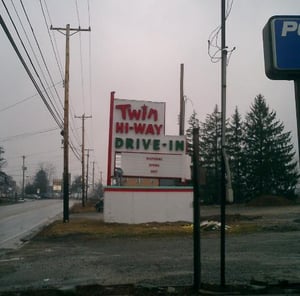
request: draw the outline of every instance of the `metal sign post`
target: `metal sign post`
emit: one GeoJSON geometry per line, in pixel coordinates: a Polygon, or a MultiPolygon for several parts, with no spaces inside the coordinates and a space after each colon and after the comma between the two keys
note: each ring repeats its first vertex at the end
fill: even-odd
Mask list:
{"type": "Polygon", "coordinates": [[[295,97],[296,114],[297,126],[298,144],[298,165],[300,161],[300,78],[295,80],[294,79],[295,97]]]}
{"type": "Polygon", "coordinates": [[[199,161],[199,127],[195,127],[193,130],[193,189],[194,187],[193,194],[193,230],[194,252],[194,287],[195,291],[199,290],[201,283],[201,262],[200,239],[200,203],[199,199],[200,191],[200,184],[199,161]]]}

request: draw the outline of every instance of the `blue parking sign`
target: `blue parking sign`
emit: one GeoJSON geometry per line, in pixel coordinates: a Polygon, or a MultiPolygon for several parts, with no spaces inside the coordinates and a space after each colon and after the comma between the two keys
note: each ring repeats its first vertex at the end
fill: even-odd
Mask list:
{"type": "Polygon", "coordinates": [[[294,79],[300,77],[300,16],[274,16],[270,18],[263,31],[264,44],[265,66],[267,76],[272,79],[294,79]]]}
{"type": "Polygon", "coordinates": [[[275,50],[274,59],[275,65],[278,69],[287,70],[293,70],[300,69],[300,17],[294,18],[281,18],[273,19],[271,24],[272,28],[272,32],[274,40],[275,50]]]}

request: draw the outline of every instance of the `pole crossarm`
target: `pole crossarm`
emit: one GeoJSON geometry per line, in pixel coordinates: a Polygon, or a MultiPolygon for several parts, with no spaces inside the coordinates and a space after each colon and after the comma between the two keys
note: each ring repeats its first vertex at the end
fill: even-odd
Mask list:
{"type": "MultiPolygon", "coordinates": [[[[91,27],[86,28],[88,29],[83,29],[79,26],[78,28],[71,28],[70,26],[69,31],[74,31],[74,33],[70,33],[69,36],[71,36],[81,31],[82,31],[90,32],[91,31],[91,27]]],[[[55,30],[59,32],[64,35],[65,35],[67,34],[63,32],[68,30],[66,28],[58,27],[53,27],[51,24],[50,29],[51,30],[55,30]]]]}

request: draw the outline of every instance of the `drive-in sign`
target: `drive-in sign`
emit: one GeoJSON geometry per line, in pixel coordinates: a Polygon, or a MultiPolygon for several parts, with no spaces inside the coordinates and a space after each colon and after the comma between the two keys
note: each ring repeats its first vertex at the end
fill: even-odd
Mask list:
{"type": "Polygon", "coordinates": [[[299,78],[300,76],[300,16],[273,16],[268,21],[263,30],[265,65],[266,75],[271,79],[285,79],[289,80],[299,78]]]}

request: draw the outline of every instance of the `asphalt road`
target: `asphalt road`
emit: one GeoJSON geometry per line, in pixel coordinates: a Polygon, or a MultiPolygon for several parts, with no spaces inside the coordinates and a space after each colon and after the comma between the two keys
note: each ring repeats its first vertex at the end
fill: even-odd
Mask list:
{"type": "MultiPolygon", "coordinates": [[[[15,204],[0,207],[0,249],[9,249],[18,247],[24,238],[37,230],[41,227],[50,222],[55,218],[62,213],[63,205],[61,200],[56,200],[53,199],[49,200],[29,200],[15,204]]],[[[73,204],[71,200],[69,204],[73,204]]]]}

